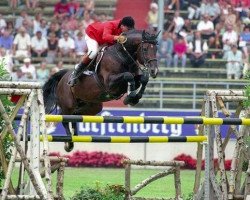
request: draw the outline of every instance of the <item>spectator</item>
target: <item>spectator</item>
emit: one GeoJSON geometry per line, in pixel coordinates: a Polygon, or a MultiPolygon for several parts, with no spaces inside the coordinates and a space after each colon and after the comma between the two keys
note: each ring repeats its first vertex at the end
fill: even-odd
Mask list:
{"type": "Polygon", "coordinates": [[[241,70],[242,62],[242,52],[239,50],[237,50],[237,45],[235,44],[233,44],[231,48],[232,49],[228,51],[226,55],[227,65],[226,64],[227,70],[227,78],[230,79],[240,79],[240,78],[242,74],[242,68],[241,70]]]}
{"type": "Polygon", "coordinates": [[[56,65],[57,69],[60,70],[64,69],[64,64],[62,60],[59,60],[56,65]]]}
{"type": "Polygon", "coordinates": [[[20,68],[16,67],[16,69],[15,67],[11,73],[12,81],[26,81],[27,80],[24,74],[20,68]]]}
{"type": "Polygon", "coordinates": [[[105,13],[100,13],[98,16],[98,21],[101,22],[106,22],[108,18],[107,14],[105,13]]]}
{"type": "Polygon", "coordinates": [[[72,37],[74,34],[74,33],[78,27],[78,22],[72,15],[70,16],[65,16],[65,17],[61,26],[61,28],[63,32],[65,31],[69,32],[69,33],[72,37]]]}
{"type": "Polygon", "coordinates": [[[29,34],[26,33],[26,29],[24,27],[20,27],[19,29],[19,33],[15,36],[13,43],[13,55],[17,57],[28,57],[30,55],[30,51],[31,41],[29,34]]]}
{"type": "Polygon", "coordinates": [[[85,0],[84,5],[84,12],[93,13],[95,8],[95,4],[94,0],[85,0]]]}
{"type": "Polygon", "coordinates": [[[157,31],[158,23],[158,7],[157,3],[151,3],[150,5],[150,9],[147,14],[146,21],[149,30],[153,30],[155,32],[157,31]]]}
{"type": "Polygon", "coordinates": [[[58,45],[59,49],[58,55],[61,57],[62,56],[67,56],[74,57],[74,52],[75,46],[74,41],[70,36],[69,38],[69,34],[68,32],[64,32],[63,36],[59,41],[58,45]]]}
{"type": "Polygon", "coordinates": [[[31,9],[33,8],[34,10],[36,8],[38,4],[38,0],[25,0],[26,6],[26,8],[31,9]]]}
{"type": "Polygon", "coordinates": [[[64,64],[63,61],[59,60],[56,66],[58,70],[62,70],[64,68],[64,64]]]}
{"type": "Polygon", "coordinates": [[[209,20],[209,16],[208,15],[204,15],[203,18],[204,19],[200,21],[197,26],[197,31],[201,32],[201,36],[203,40],[208,40],[209,47],[210,47],[214,44],[215,38],[214,24],[209,20]]]}
{"type": "Polygon", "coordinates": [[[31,26],[32,28],[33,23],[32,25],[32,21],[28,15],[26,11],[27,10],[22,10],[20,14],[21,15],[17,17],[15,24],[15,29],[19,29],[22,25],[23,24],[23,20],[26,20],[28,24],[28,26],[31,26]]]}
{"type": "Polygon", "coordinates": [[[0,47],[5,48],[3,49],[7,50],[7,54],[10,54],[11,53],[11,49],[13,44],[14,37],[12,36],[8,30],[6,30],[4,31],[2,36],[0,36],[0,47]]]}
{"type": "Polygon", "coordinates": [[[22,68],[20,68],[22,72],[26,77],[27,79],[32,80],[36,80],[36,67],[35,69],[34,65],[31,64],[31,59],[27,57],[28,58],[26,58],[22,61],[24,62],[23,66],[20,67],[22,68]]]}
{"type": "Polygon", "coordinates": [[[40,24],[40,26],[38,28],[39,31],[41,31],[43,37],[47,37],[47,30],[48,32],[47,21],[45,19],[41,19],[40,24]]]}
{"type": "Polygon", "coordinates": [[[27,21],[26,18],[24,21],[23,19],[22,25],[26,30],[27,33],[31,36],[33,36],[33,27],[31,26],[30,25],[27,21]]]}
{"type": "Polygon", "coordinates": [[[231,45],[236,44],[238,41],[238,34],[233,30],[233,26],[230,25],[226,27],[226,30],[223,35],[222,38],[223,47],[224,55],[225,57],[226,52],[230,50],[231,49],[231,45]]]}
{"type": "Polygon", "coordinates": [[[9,0],[10,7],[14,9],[16,9],[18,6],[18,1],[20,0],[9,0]]]}
{"type": "Polygon", "coordinates": [[[221,16],[219,21],[216,25],[215,28],[215,48],[220,48],[221,50],[222,46],[222,36],[226,30],[225,21],[225,16],[223,16],[225,15],[221,16]]]}
{"type": "Polygon", "coordinates": [[[235,12],[231,6],[230,5],[228,9],[228,13],[229,14],[225,15],[225,25],[227,26],[231,25],[229,26],[235,26],[236,24],[237,17],[235,12]]]}
{"type": "Polygon", "coordinates": [[[55,4],[54,9],[54,17],[61,22],[65,16],[70,14],[70,8],[68,3],[67,0],[59,0],[59,2],[55,4]]]}
{"type": "Polygon", "coordinates": [[[84,9],[82,8],[81,7],[79,2],[75,0],[70,0],[69,4],[68,2],[70,13],[70,14],[73,18],[77,18],[77,19],[81,17],[83,17],[83,15],[84,9]]]}
{"type": "Polygon", "coordinates": [[[240,40],[239,45],[242,49],[244,54],[245,60],[248,61],[249,59],[250,42],[250,30],[249,26],[245,26],[242,33],[240,35],[240,40]]]}
{"type": "Polygon", "coordinates": [[[56,34],[53,32],[52,31],[49,35],[48,40],[48,47],[47,62],[50,63],[54,63],[55,57],[57,56],[58,48],[58,41],[56,37],[56,34]]]}
{"type": "Polygon", "coordinates": [[[207,13],[209,16],[211,21],[215,24],[217,24],[219,20],[220,14],[221,11],[219,6],[217,2],[214,1],[216,0],[209,0],[209,1],[206,8],[207,13]]]}
{"type": "Polygon", "coordinates": [[[165,31],[162,36],[162,38],[159,42],[158,51],[158,60],[164,59],[165,68],[166,67],[171,67],[172,60],[173,48],[173,39],[171,37],[171,33],[169,33],[166,31],[165,31]]]}
{"type": "Polygon", "coordinates": [[[7,24],[5,20],[2,15],[1,13],[0,16],[0,34],[3,33],[4,30],[7,26],[7,24]]]}
{"type": "Polygon", "coordinates": [[[78,55],[78,57],[82,56],[87,53],[87,46],[84,36],[83,38],[83,33],[80,31],[78,31],[77,36],[75,39],[75,52],[77,57],[78,55]]]}
{"type": "Polygon", "coordinates": [[[225,1],[222,1],[218,2],[219,4],[221,16],[223,16],[228,15],[229,11],[229,7],[232,7],[228,4],[229,3],[225,1]]]}
{"type": "Polygon", "coordinates": [[[15,31],[13,22],[12,21],[8,21],[7,24],[6,30],[8,30],[9,31],[11,35],[15,35],[15,31]]]}
{"type": "Polygon", "coordinates": [[[82,23],[85,30],[88,26],[89,25],[93,23],[94,21],[91,17],[90,12],[86,12],[88,11],[84,12],[84,20],[83,18],[82,23]]]}
{"type": "Polygon", "coordinates": [[[182,66],[181,71],[183,74],[185,71],[186,61],[187,45],[185,41],[182,37],[179,37],[175,43],[174,41],[174,71],[177,72],[178,72],[178,67],[177,69],[179,59],[181,59],[182,64],[180,65],[182,66]]]}
{"type": "Polygon", "coordinates": [[[41,31],[38,30],[36,33],[36,35],[32,37],[31,42],[31,53],[33,57],[46,57],[47,55],[48,47],[48,43],[47,38],[43,37],[41,31]]]}
{"type": "Polygon", "coordinates": [[[202,0],[200,6],[200,15],[203,16],[209,14],[207,13],[208,1],[210,0],[202,0]]]}
{"type": "Polygon", "coordinates": [[[40,67],[41,68],[37,69],[37,80],[43,83],[47,81],[46,80],[49,78],[50,72],[48,68],[47,70],[47,63],[43,61],[42,63],[41,61],[40,67]]]}
{"type": "Polygon", "coordinates": [[[208,47],[207,43],[201,39],[201,35],[199,31],[195,32],[195,37],[193,42],[189,43],[189,54],[191,65],[194,67],[199,67],[204,64],[208,47]]]}
{"type": "Polygon", "coordinates": [[[0,48],[0,62],[5,64],[4,65],[4,66],[6,70],[10,73],[12,72],[13,64],[12,56],[11,56],[8,54],[7,54],[5,49],[4,48],[0,48]]]}
{"type": "Polygon", "coordinates": [[[195,19],[198,19],[200,15],[200,0],[189,0],[188,3],[189,4],[188,9],[188,19],[192,20],[195,16],[195,19]]]}
{"type": "MultiPolygon", "coordinates": [[[[250,13],[249,9],[250,5],[244,7],[243,7],[241,11],[240,13],[239,11],[239,17],[240,15],[241,21],[245,24],[249,24],[250,22],[250,13]]],[[[248,3],[250,4],[250,2],[248,3]]]]}
{"type": "Polygon", "coordinates": [[[78,27],[74,34],[74,37],[76,37],[79,30],[80,31],[84,34],[85,34],[85,29],[84,25],[82,21],[79,21],[78,23],[78,27]]]}
{"type": "Polygon", "coordinates": [[[184,25],[184,23],[185,23],[183,18],[181,16],[180,18],[179,11],[176,11],[174,15],[173,21],[172,22],[168,28],[167,32],[168,30],[168,32],[173,29],[174,29],[174,33],[179,33],[184,25]]]}
{"type": "Polygon", "coordinates": [[[175,10],[179,10],[180,8],[180,0],[171,0],[171,4],[168,0],[167,3],[167,10],[170,10],[175,8],[175,10]]]}
{"type": "Polygon", "coordinates": [[[179,34],[183,36],[186,40],[187,41],[189,42],[193,40],[193,25],[190,19],[185,19],[184,24],[184,25],[181,32],[179,34]]]}
{"type": "Polygon", "coordinates": [[[50,71],[50,76],[51,76],[58,72],[59,70],[57,67],[53,67],[50,71]]]}
{"type": "Polygon", "coordinates": [[[47,36],[51,35],[50,34],[50,33],[54,33],[55,34],[57,39],[61,38],[61,32],[60,25],[54,21],[53,20],[50,24],[48,29],[47,30],[47,36]]]}
{"type": "Polygon", "coordinates": [[[35,17],[33,21],[33,35],[35,35],[39,28],[41,23],[42,17],[42,13],[41,12],[37,12],[35,15],[35,17]]]}

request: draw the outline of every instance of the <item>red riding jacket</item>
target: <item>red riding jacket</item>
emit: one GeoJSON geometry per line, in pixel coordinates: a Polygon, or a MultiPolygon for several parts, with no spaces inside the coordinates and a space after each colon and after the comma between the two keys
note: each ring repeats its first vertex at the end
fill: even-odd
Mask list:
{"type": "Polygon", "coordinates": [[[121,20],[113,20],[115,21],[99,22],[95,22],[89,25],[86,29],[86,34],[91,38],[98,42],[99,45],[101,45],[105,43],[112,44],[114,44],[114,36],[117,36],[121,34],[122,32],[123,31],[119,28],[118,27],[121,20]]]}

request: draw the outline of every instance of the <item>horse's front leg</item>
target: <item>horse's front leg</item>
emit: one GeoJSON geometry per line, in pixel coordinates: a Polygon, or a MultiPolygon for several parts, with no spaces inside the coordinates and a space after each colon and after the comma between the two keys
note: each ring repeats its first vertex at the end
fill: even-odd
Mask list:
{"type": "Polygon", "coordinates": [[[144,92],[146,88],[146,86],[149,80],[149,74],[147,72],[143,72],[143,74],[138,77],[140,84],[141,84],[136,93],[136,98],[141,99],[144,92]]]}
{"type": "Polygon", "coordinates": [[[110,76],[110,78],[109,89],[111,90],[116,87],[125,83],[127,84],[127,95],[125,99],[124,98],[124,103],[125,105],[129,104],[132,105],[136,105],[131,101],[136,98],[136,89],[134,76],[129,72],[124,72],[126,73],[117,74],[119,75],[114,75],[110,76]]]}

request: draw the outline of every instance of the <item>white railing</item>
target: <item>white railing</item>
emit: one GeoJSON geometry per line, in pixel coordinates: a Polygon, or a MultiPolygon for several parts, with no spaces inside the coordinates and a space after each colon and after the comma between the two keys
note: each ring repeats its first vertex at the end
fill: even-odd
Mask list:
{"type": "MultiPolygon", "coordinates": [[[[150,103],[148,102],[156,103],[157,101],[158,108],[164,108],[164,102],[169,101],[176,101],[177,99],[181,99],[185,100],[190,103],[191,101],[192,105],[192,109],[198,109],[197,104],[201,101],[203,100],[205,92],[208,89],[239,89],[244,90],[244,88],[247,84],[246,82],[240,83],[242,82],[205,82],[197,81],[193,82],[187,81],[174,81],[170,80],[172,81],[151,81],[149,82],[141,102],[150,103]]],[[[178,104],[177,103],[176,108],[178,108],[178,104]]]]}

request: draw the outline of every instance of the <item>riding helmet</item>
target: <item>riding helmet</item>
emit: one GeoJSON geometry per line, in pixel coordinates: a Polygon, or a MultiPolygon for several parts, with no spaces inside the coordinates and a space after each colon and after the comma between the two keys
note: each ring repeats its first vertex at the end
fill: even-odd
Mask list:
{"type": "Polygon", "coordinates": [[[120,22],[119,27],[122,25],[129,27],[127,28],[133,29],[135,24],[135,23],[134,19],[130,16],[127,16],[123,18],[120,22]]]}

